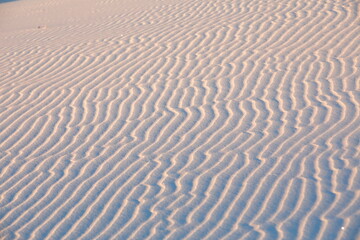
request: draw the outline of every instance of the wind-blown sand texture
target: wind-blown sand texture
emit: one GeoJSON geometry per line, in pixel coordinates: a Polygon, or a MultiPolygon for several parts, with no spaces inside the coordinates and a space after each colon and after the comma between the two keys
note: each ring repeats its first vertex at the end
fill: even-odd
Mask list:
{"type": "Polygon", "coordinates": [[[360,32],[359,1],[352,0],[70,0],[20,0],[0,2],[0,195],[0,239],[306,239],[359,239],[360,219],[360,32]]]}

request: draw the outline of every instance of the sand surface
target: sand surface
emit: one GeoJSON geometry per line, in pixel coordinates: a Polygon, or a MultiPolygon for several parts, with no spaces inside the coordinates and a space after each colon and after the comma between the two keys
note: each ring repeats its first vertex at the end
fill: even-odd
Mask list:
{"type": "Polygon", "coordinates": [[[0,239],[120,239],[284,239],[288,240],[339,239],[353,240],[360,239],[360,3],[355,0],[49,0],[0,0],[0,239]]]}

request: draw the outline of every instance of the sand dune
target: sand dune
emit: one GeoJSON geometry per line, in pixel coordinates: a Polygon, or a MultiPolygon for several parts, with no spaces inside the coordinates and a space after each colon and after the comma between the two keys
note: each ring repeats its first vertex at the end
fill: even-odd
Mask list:
{"type": "Polygon", "coordinates": [[[244,0],[175,1],[171,0],[90,0],[63,1],[45,0],[0,1],[0,232],[0,238],[7,239],[355,239],[360,238],[360,146],[360,31],[359,2],[355,0],[284,1],[244,0]]]}

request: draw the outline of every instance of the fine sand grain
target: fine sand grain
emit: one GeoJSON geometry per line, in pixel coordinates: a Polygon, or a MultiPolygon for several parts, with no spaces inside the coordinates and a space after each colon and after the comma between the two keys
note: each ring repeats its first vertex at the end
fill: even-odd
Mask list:
{"type": "Polygon", "coordinates": [[[48,0],[1,0],[0,5],[0,239],[120,239],[282,239],[291,240],[335,239],[360,240],[360,9],[359,0],[48,0]]]}

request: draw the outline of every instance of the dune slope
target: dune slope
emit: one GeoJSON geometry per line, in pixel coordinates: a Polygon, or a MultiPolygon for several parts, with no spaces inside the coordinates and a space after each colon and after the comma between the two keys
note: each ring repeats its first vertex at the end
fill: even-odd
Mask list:
{"type": "Polygon", "coordinates": [[[19,0],[0,1],[0,238],[9,239],[342,239],[356,239],[360,237],[360,30],[359,2],[355,0],[211,0],[207,1],[193,0],[86,0],[19,0]]]}

